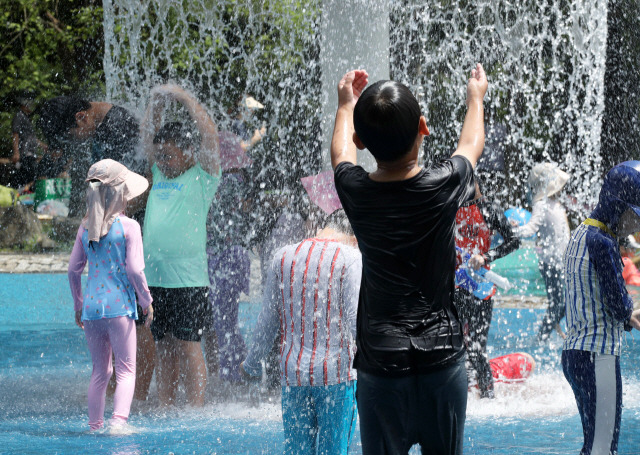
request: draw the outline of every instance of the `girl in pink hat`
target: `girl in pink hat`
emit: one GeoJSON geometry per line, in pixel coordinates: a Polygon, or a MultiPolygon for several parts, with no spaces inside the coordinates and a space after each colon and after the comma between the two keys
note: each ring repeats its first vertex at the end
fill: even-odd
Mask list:
{"type": "Polygon", "coordinates": [[[68,269],[68,275],[74,303],[76,325],[84,330],[93,363],[93,369],[88,392],[89,426],[92,431],[103,427],[106,388],[113,371],[112,354],[115,359],[115,369],[117,385],[114,397],[114,408],[110,426],[115,427],[125,424],[128,418],[135,387],[136,363],[136,329],[134,321],[138,318],[136,300],[146,316],[146,325],[150,325],[153,319],[152,301],[144,272],[143,246],[140,225],[124,215],[128,201],[143,193],[148,188],[148,181],[143,177],[128,170],[124,165],[108,158],[92,165],[87,176],[87,211],[78,230],[68,269]],[[81,284],[81,275],[88,261],[87,286],[83,294],[81,284]]]}

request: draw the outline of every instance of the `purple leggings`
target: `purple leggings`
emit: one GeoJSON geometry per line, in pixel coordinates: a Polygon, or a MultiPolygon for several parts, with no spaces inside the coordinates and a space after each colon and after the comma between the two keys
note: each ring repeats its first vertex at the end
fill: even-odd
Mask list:
{"type": "Polygon", "coordinates": [[[215,329],[219,352],[220,378],[234,382],[240,380],[239,365],[246,357],[247,351],[243,338],[238,327],[238,313],[239,301],[241,292],[249,293],[250,260],[247,251],[239,246],[232,246],[217,254],[209,252],[208,265],[211,288],[209,299],[212,307],[213,325],[215,329]]]}
{"type": "Polygon", "coordinates": [[[112,363],[112,350],[115,360],[116,380],[117,384],[114,396],[114,408],[112,418],[115,421],[127,422],[135,387],[136,363],[136,329],[134,320],[125,316],[87,321],[83,321],[85,334],[93,364],[93,369],[88,394],[89,425],[92,431],[103,427],[106,389],[113,370],[112,363]]]}

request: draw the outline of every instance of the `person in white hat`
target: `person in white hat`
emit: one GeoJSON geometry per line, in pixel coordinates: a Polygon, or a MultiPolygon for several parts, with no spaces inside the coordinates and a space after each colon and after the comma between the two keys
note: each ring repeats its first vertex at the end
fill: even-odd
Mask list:
{"type": "Polygon", "coordinates": [[[92,165],[87,176],[87,211],[78,230],[74,246],[69,261],[68,276],[74,303],[76,325],[84,330],[93,363],[93,369],[88,392],[89,424],[91,430],[98,430],[104,426],[105,391],[112,373],[112,352],[115,357],[115,370],[117,382],[111,426],[119,426],[127,422],[134,392],[136,375],[136,330],[135,321],[138,317],[136,302],[140,305],[146,317],[146,326],[150,325],[153,319],[152,298],[146,282],[142,238],[139,224],[125,215],[127,203],[144,192],[148,186],[148,181],[143,177],[130,171],[123,165],[111,159],[104,159],[92,165]],[[81,276],[88,261],[89,270],[85,292],[82,292],[81,276]]]}
{"type": "Polygon", "coordinates": [[[570,238],[570,231],[565,208],[557,198],[558,194],[564,187],[570,176],[559,168],[555,163],[546,162],[534,164],[529,177],[529,185],[533,201],[532,217],[524,226],[514,226],[514,233],[521,238],[526,238],[536,235],[537,252],[539,260],[539,267],[545,284],[548,302],[548,307],[541,326],[538,332],[538,339],[545,342],[554,328],[559,329],[559,322],[565,315],[565,307],[563,297],[563,255],[570,238]]]}

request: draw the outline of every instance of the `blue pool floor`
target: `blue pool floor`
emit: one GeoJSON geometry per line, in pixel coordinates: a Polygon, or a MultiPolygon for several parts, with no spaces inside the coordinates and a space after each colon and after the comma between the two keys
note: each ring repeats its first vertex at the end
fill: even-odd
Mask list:
{"type": "MultiPolygon", "coordinates": [[[[134,402],[130,422],[133,433],[125,435],[91,434],[87,432],[86,392],[91,372],[91,362],[82,331],[74,325],[71,301],[65,275],[0,275],[0,287],[3,291],[0,308],[0,454],[69,454],[80,453],[124,455],[161,454],[280,454],[284,445],[278,396],[257,387],[252,391],[242,390],[235,395],[214,380],[210,381],[207,391],[207,403],[203,409],[159,409],[154,383],[147,402],[134,402]]],[[[472,390],[469,396],[464,455],[578,454],[582,443],[581,426],[571,391],[562,375],[559,360],[561,345],[559,337],[554,334],[550,343],[540,346],[534,342],[536,329],[542,314],[541,310],[500,308],[495,310],[489,344],[489,353],[492,357],[515,351],[525,351],[533,355],[538,364],[535,374],[525,384],[513,385],[496,384],[496,400],[480,400],[472,390]]],[[[622,362],[625,392],[619,455],[639,454],[640,441],[640,337],[637,332],[627,336],[622,362]]],[[[241,304],[241,329],[248,338],[260,307],[259,302],[241,304]]],[[[361,454],[358,429],[349,454],[361,454]]]]}

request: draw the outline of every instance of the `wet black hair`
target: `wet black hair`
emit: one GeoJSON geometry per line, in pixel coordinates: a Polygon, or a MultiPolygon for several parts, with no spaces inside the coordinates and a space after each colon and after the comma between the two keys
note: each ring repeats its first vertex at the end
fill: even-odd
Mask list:
{"type": "Polygon", "coordinates": [[[389,162],[397,160],[410,151],[418,134],[419,122],[421,114],[420,106],[412,93],[405,85],[394,81],[383,80],[375,83],[366,89],[361,95],[355,106],[354,115],[355,132],[362,142],[377,160],[389,162]]]}
{"type": "Polygon", "coordinates": [[[153,144],[162,144],[168,142],[173,142],[178,147],[183,150],[197,146],[200,142],[199,134],[189,125],[181,122],[168,122],[162,126],[153,139],[153,144]]]}
{"type": "Polygon", "coordinates": [[[330,228],[347,235],[354,235],[353,230],[344,210],[345,209],[337,209],[325,218],[324,226],[330,228]]]}
{"type": "Polygon", "coordinates": [[[76,115],[78,112],[85,111],[91,108],[90,102],[86,100],[72,96],[59,96],[46,101],[42,105],[38,111],[40,117],[38,121],[38,126],[49,143],[57,143],[64,139],[70,129],[77,126],[76,115]]]}

